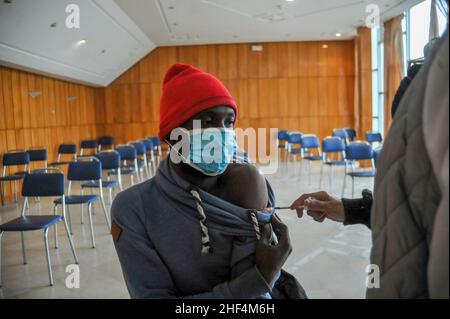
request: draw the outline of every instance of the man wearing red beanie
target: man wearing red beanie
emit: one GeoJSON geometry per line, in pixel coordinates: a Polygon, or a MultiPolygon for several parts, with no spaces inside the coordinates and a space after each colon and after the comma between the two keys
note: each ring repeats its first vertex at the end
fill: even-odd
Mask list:
{"type": "MultiPolygon", "coordinates": [[[[237,151],[233,128],[237,113],[237,106],[227,89],[217,78],[189,65],[175,64],[168,71],[164,79],[161,103],[159,137],[171,146],[170,155],[162,161],[154,178],[123,191],[115,199],[111,209],[112,217],[112,234],[128,289],[132,298],[257,298],[304,297],[304,292],[299,284],[297,294],[293,295],[292,283],[297,283],[293,277],[282,272],[282,280],[277,281],[282,267],[291,250],[287,228],[279,219],[273,217],[271,223],[279,240],[277,245],[270,245],[271,230],[267,223],[257,241],[254,224],[258,228],[258,220],[249,220],[249,210],[230,203],[216,195],[227,186],[224,178],[232,153],[237,151]],[[182,162],[176,163],[170,158],[181,151],[173,151],[180,138],[169,135],[181,126],[188,134],[190,149],[182,162]],[[217,147],[222,155],[218,163],[204,161],[205,149],[211,144],[217,147]],[[206,143],[201,139],[198,148],[192,141],[208,130],[213,140],[206,143]],[[274,282],[290,282],[289,293],[274,282]],[[195,129],[195,121],[201,124],[201,129],[195,129]]],[[[273,192],[268,183],[269,207],[276,207],[273,192]]]]}

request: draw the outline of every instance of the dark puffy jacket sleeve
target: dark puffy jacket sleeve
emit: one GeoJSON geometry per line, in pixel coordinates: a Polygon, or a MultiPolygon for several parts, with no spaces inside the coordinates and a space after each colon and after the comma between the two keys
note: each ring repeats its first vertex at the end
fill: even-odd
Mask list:
{"type": "Polygon", "coordinates": [[[216,285],[212,290],[197,294],[185,296],[178,296],[176,287],[166,266],[160,257],[147,233],[145,216],[138,189],[134,187],[119,194],[114,201],[111,209],[113,224],[112,231],[114,244],[119,258],[127,287],[132,298],[186,298],[209,299],[256,298],[272,289],[266,282],[256,266],[252,268],[233,280],[216,285]]]}

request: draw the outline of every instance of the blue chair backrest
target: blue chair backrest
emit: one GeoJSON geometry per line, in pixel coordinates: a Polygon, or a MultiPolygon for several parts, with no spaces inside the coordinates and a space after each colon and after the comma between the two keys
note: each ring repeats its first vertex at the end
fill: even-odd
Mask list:
{"type": "Polygon", "coordinates": [[[131,143],[135,148],[138,155],[145,155],[147,151],[147,149],[144,143],[142,142],[134,142],[132,143],[131,143]]]}
{"type": "Polygon", "coordinates": [[[323,139],[322,144],[322,151],[326,153],[341,152],[345,151],[345,144],[343,140],[339,137],[333,136],[335,137],[327,137],[323,139]]]}
{"type": "Polygon", "coordinates": [[[98,180],[102,177],[101,169],[102,171],[102,166],[100,161],[81,161],[77,162],[70,162],[68,170],[68,180],[75,181],[81,181],[98,180]]]}
{"type": "Polygon", "coordinates": [[[22,189],[22,196],[27,197],[39,197],[56,196],[60,196],[64,195],[65,185],[65,181],[64,174],[60,171],[57,173],[38,173],[26,174],[23,182],[22,189]]]}
{"type": "Polygon", "coordinates": [[[366,141],[370,142],[368,143],[377,142],[382,142],[382,137],[381,133],[375,132],[366,132],[366,141]]]}
{"type": "Polygon", "coordinates": [[[120,168],[120,156],[118,152],[116,151],[104,151],[99,153],[98,153],[94,156],[98,159],[99,159],[102,164],[102,169],[105,170],[117,169],[120,168]]]}
{"type": "Polygon", "coordinates": [[[377,168],[379,156],[381,152],[382,148],[383,147],[378,147],[373,150],[373,154],[374,164],[376,168],[377,168]]]}
{"type": "Polygon", "coordinates": [[[343,129],[334,129],[332,135],[340,138],[344,140],[347,140],[349,137],[347,132],[343,129]]]}
{"type": "Polygon", "coordinates": [[[120,160],[135,160],[137,157],[137,153],[135,147],[131,145],[124,145],[116,147],[116,151],[119,153],[120,157],[120,160]]]}
{"type": "Polygon", "coordinates": [[[302,142],[302,138],[303,134],[298,132],[293,132],[289,134],[288,141],[291,144],[301,144],[302,142]]]}
{"type": "Polygon", "coordinates": [[[278,132],[278,140],[288,140],[289,136],[289,134],[287,130],[282,130],[278,132]]]}
{"type": "Polygon", "coordinates": [[[24,165],[29,164],[30,158],[28,152],[24,151],[20,151],[16,152],[10,152],[3,154],[3,165],[5,166],[24,165]]]}
{"type": "Polygon", "coordinates": [[[347,133],[348,137],[350,140],[350,141],[354,141],[355,137],[356,137],[356,133],[355,129],[351,128],[346,128],[344,129],[347,133]]]}
{"type": "Polygon", "coordinates": [[[98,141],[99,145],[106,146],[114,145],[114,138],[111,136],[103,136],[98,139],[98,141]]]}
{"type": "Polygon", "coordinates": [[[58,149],[58,153],[61,154],[76,154],[77,152],[77,145],[75,144],[60,144],[59,148],[58,149]]]}
{"type": "Polygon", "coordinates": [[[142,144],[143,142],[145,146],[147,150],[148,151],[153,150],[154,146],[154,145],[151,139],[147,138],[142,140],[142,144]]]}
{"type": "Polygon", "coordinates": [[[96,140],[83,140],[82,142],[81,140],[81,145],[80,145],[82,149],[96,149],[98,146],[98,144],[96,140]]]}
{"type": "Polygon", "coordinates": [[[47,150],[45,149],[30,149],[26,151],[29,155],[29,159],[31,162],[36,161],[46,161],[47,159],[47,150]]]}
{"type": "Polygon", "coordinates": [[[160,146],[161,144],[161,142],[158,136],[152,136],[154,137],[149,137],[152,141],[154,146],[160,146]]]}
{"type": "Polygon", "coordinates": [[[370,144],[366,142],[360,141],[356,141],[358,142],[351,142],[347,145],[346,150],[346,158],[349,160],[372,160],[373,158],[373,150],[370,144]]]}
{"type": "Polygon", "coordinates": [[[318,137],[316,135],[312,134],[307,134],[303,135],[301,140],[302,148],[304,149],[308,149],[319,148],[320,146],[320,141],[318,137]]]}

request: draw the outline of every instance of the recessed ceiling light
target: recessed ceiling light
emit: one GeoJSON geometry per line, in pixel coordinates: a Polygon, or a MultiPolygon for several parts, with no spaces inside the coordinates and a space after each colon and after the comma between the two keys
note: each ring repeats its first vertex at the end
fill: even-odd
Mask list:
{"type": "Polygon", "coordinates": [[[336,37],[341,37],[341,33],[336,33],[336,35],[335,33],[336,37]]]}
{"type": "Polygon", "coordinates": [[[76,48],[80,47],[88,42],[84,39],[81,40],[75,43],[74,47],[76,48]]]}
{"type": "Polygon", "coordinates": [[[294,2],[296,0],[286,0],[286,2],[294,2]]]}

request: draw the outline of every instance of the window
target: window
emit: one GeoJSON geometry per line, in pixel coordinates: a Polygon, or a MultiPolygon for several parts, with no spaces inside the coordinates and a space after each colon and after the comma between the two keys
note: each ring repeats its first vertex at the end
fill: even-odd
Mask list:
{"type": "MultiPolygon", "coordinates": [[[[404,42],[406,49],[405,55],[406,57],[406,61],[422,58],[424,55],[423,50],[429,39],[430,14],[431,6],[431,0],[426,0],[409,9],[406,13],[405,24],[405,33],[404,42]]],[[[438,7],[437,10],[439,33],[441,36],[446,28],[447,21],[445,15],[438,7]]]]}
{"type": "Polygon", "coordinates": [[[372,39],[372,130],[384,134],[384,63],[383,59],[384,55],[383,32],[382,26],[373,28],[371,33],[372,39]]]}

